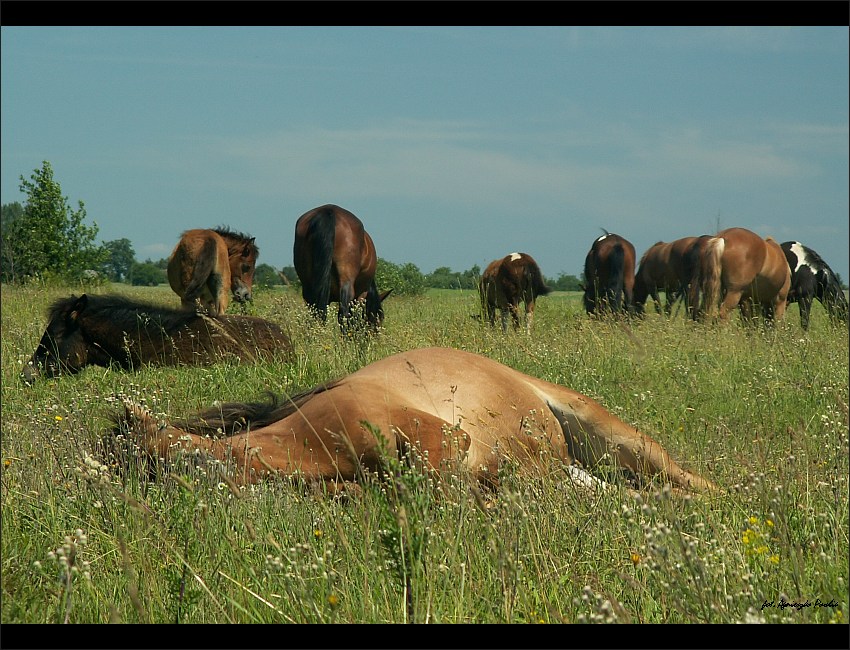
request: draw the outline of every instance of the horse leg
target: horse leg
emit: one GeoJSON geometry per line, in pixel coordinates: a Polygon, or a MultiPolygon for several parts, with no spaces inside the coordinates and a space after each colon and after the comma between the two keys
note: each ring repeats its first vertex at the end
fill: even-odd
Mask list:
{"type": "Polygon", "coordinates": [[[355,297],[354,292],[353,281],[347,281],[343,282],[340,278],[340,291],[338,317],[338,322],[341,328],[345,329],[349,325],[352,313],[352,303],[355,297]]]}
{"type": "Polygon", "coordinates": [[[526,331],[529,336],[532,329],[534,310],[534,301],[528,301],[525,303],[526,321],[526,331]]]}
{"type": "Polygon", "coordinates": [[[500,313],[502,329],[503,332],[507,332],[508,326],[508,308],[500,308],[500,313]]]}
{"type": "Polygon", "coordinates": [[[810,314],[813,301],[813,296],[809,295],[801,295],[798,302],[801,320],[801,325],[804,331],[809,330],[810,320],[810,314]]]}
{"type": "Polygon", "coordinates": [[[509,307],[511,316],[514,330],[518,331],[520,327],[519,302],[510,302],[509,307]]]}
{"type": "Polygon", "coordinates": [[[741,301],[743,294],[743,290],[738,290],[734,291],[728,291],[721,302],[719,310],[718,319],[722,322],[727,321],[731,312],[738,306],[741,301]]]}

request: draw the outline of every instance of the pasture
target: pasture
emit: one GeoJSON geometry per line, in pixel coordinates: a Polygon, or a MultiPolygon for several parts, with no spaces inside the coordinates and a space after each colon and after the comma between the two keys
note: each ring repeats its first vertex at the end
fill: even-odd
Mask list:
{"type": "MultiPolygon", "coordinates": [[[[430,291],[423,297],[388,297],[383,331],[376,337],[342,334],[333,319],[323,325],[310,316],[297,290],[255,288],[248,312],[279,324],[293,339],[295,362],[146,368],[134,373],[91,366],[75,376],[47,379],[27,388],[18,375],[39,341],[48,304],[74,288],[2,287],[2,506],[0,623],[402,623],[625,623],[848,622],[848,330],[831,326],[819,303],[814,307],[809,332],[803,333],[796,304],[773,329],[743,327],[737,314],[725,327],[690,321],[675,307],[672,320],[654,313],[628,325],[591,319],[584,312],[581,294],[553,293],[537,302],[533,333],[494,330],[472,316],[480,311],[478,292],[430,291]],[[216,476],[203,461],[173,465],[152,475],[140,462],[123,469],[97,451],[122,394],[143,402],[161,418],[183,416],[219,401],[259,399],[265,389],[292,393],[346,374],[396,352],[424,346],[447,346],[480,353],[521,371],[590,395],[620,418],[655,437],[678,461],[724,488],[722,496],[683,497],[650,488],[633,497],[623,486],[591,496],[576,491],[563,468],[553,461],[545,478],[530,480],[505,469],[496,498],[472,489],[463,477],[451,478],[437,491],[430,478],[399,463],[393,483],[367,483],[361,493],[343,500],[308,491],[286,479],[241,488],[216,476]]],[[[100,289],[173,306],[177,299],[168,287],[142,288],[114,285],[100,289]]]]}

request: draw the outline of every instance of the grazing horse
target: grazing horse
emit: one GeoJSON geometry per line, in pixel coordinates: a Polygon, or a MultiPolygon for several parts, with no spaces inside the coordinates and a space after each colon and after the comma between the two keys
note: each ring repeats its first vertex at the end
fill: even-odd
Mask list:
{"type": "Polygon", "coordinates": [[[256,261],[259,251],[254,238],[222,227],[215,229],[196,229],[185,231],[171,254],[168,262],[167,273],[170,286],[179,297],[184,308],[193,308],[198,300],[213,315],[223,314],[228,307],[231,291],[235,300],[243,303],[252,299],[252,287],[256,261]]]}
{"type": "Polygon", "coordinates": [[[788,241],[780,244],[791,271],[791,286],[787,302],[797,302],[800,310],[801,324],[805,331],[809,328],[811,307],[814,299],[818,299],[827,311],[831,320],[848,324],[848,302],[837,276],[817,252],[797,241],[788,241]]]}
{"type": "Polygon", "coordinates": [[[49,308],[47,327],[31,359],[22,371],[24,381],[31,384],[40,376],[54,377],[60,374],[75,374],[88,365],[108,367],[113,364],[123,369],[131,370],[146,364],[161,366],[186,365],[204,365],[227,359],[244,362],[279,358],[290,361],[292,354],[290,338],[275,324],[259,318],[247,316],[214,315],[181,309],[174,309],[135,301],[120,295],[84,295],[57,299],[49,308]]]}
{"type": "Polygon", "coordinates": [[[679,296],[681,285],[679,278],[670,262],[672,242],[659,241],[653,245],[645,252],[640,261],[635,275],[634,294],[635,310],[639,313],[643,313],[648,296],[652,298],[655,305],[656,312],[661,314],[661,303],[659,295],[659,288],[665,292],[666,300],[664,311],[668,316],[671,312],[672,305],[679,296]]]}
{"type": "Polygon", "coordinates": [[[752,320],[753,305],[759,305],[767,322],[781,319],[784,314],[791,281],[791,275],[789,265],[779,244],[771,236],[764,239],[752,231],[742,228],[727,228],[707,240],[699,256],[699,290],[703,293],[698,317],[726,321],[731,311],[739,307],[745,320],[752,320]]]}
{"type": "Polygon", "coordinates": [[[717,489],[712,482],[679,466],[657,441],[622,421],[592,399],[563,386],[530,376],[483,356],[455,349],[427,348],[404,352],[376,361],[347,376],[285,399],[273,396],[269,403],[222,403],[195,416],[163,425],[141,406],[125,400],[123,412],[115,415],[115,430],[136,441],[147,455],[168,460],[181,450],[190,453],[202,451],[231,466],[236,484],[254,483],[267,476],[298,474],[311,483],[325,484],[332,491],[381,469],[383,452],[424,460],[424,466],[437,471],[466,470],[485,486],[496,488],[501,464],[507,460],[533,472],[544,468],[543,457],[554,457],[570,465],[565,473],[589,487],[604,487],[604,483],[587,472],[608,464],[622,471],[639,486],[657,479],[683,490],[708,491],[717,489]]]}
{"type": "Polygon", "coordinates": [[[365,230],[362,221],[349,211],[335,205],[329,204],[312,209],[304,214],[296,221],[294,248],[294,266],[302,285],[302,294],[305,302],[317,312],[322,321],[326,320],[329,302],[339,302],[338,321],[342,328],[348,327],[352,314],[352,304],[356,301],[365,301],[365,314],[367,322],[373,330],[379,328],[384,318],[382,303],[391,290],[379,295],[375,280],[377,256],[373,240],[365,230]]]}
{"type": "Polygon", "coordinates": [[[693,263],[688,262],[690,254],[698,244],[700,238],[689,236],[669,242],[657,242],[644,253],[636,273],[634,292],[636,312],[642,313],[648,296],[653,298],[657,313],[661,313],[658,290],[663,288],[666,298],[665,313],[669,316],[676,301],[682,298],[687,307],[689,288],[691,284],[693,263]]]}
{"type": "Polygon", "coordinates": [[[633,244],[621,236],[604,231],[605,234],[596,239],[586,257],[584,269],[583,301],[587,313],[601,315],[605,313],[634,312],[635,252],[633,244]]]}
{"type": "Polygon", "coordinates": [[[479,290],[483,311],[491,326],[495,325],[495,314],[497,307],[501,314],[502,329],[506,332],[508,311],[512,318],[514,329],[518,331],[520,324],[519,303],[523,301],[525,308],[527,334],[531,332],[536,297],[550,294],[552,289],[545,285],[540,269],[535,260],[529,254],[516,252],[491,262],[484,271],[479,283],[479,290]]]}

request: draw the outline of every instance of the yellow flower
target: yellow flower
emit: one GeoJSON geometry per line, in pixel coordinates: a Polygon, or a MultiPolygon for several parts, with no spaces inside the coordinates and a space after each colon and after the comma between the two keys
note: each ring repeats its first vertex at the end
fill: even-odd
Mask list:
{"type": "Polygon", "coordinates": [[[637,566],[640,562],[642,558],[641,557],[638,553],[633,551],[630,556],[630,558],[634,566],[637,566]]]}
{"type": "Polygon", "coordinates": [[[773,564],[779,564],[780,560],[779,555],[776,554],[772,555],[767,559],[773,564]]]}
{"type": "Polygon", "coordinates": [[[752,516],[748,520],[750,524],[754,525],[759,523],[758,517],[752,516]]]}
{"type": "Polygon", "coordinates": [[[774,526],[774,522],[770,519],[767,519],[766,522],[765,522],[768,527],[772,527],[774,526]]]}
{"type": "Polygon", "coordinates": [[[56,415],[54,419],[56,420],[54,421],[61,422],[63,420],[62,416],[56,415]]]}
{"type": "Polygon", "coordinates": [[[5,459],[3,463],[5,468],[8,468],[11,464],[12,460],[8,458],[6,459],[5,459]]]}
{"type": "Polygon", "coordinates": [[[324,533],[323,532],[323,531],[319,529],[315,529],[313,535],[318,539],[322,538],[324,533]]]}
{"type": "Polygon", "coordinates": [[[332,593],[327,598],[328,603],[332,607],[336,607],[339,603],[339,599],[336,595],[332,593]]]}

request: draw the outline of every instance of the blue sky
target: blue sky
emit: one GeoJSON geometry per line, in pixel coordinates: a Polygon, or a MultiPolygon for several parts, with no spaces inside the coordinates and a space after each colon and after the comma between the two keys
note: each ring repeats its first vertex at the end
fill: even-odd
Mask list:
{"type": "Polygon", "coordinates": [[[783,241],[796,238],[818,251],[845,281],[850,280],[848,82],[849,78],[848,27],[2,27],[0,34],[0,129],[0,201],[24,201],[19,184],[47,159],[72,206],[82,199],[103,240],[130,238],[138,260],[166,258],[184,229],[225,225],[255,235],[262,261],[278,268],[291,265],[295,221],[305,210],[334,202],[358,214],[375,241],[380,256],[395,263],[414,262],[424,274],[445,265],[459,272],[517,250],[532,254],[548,277],[580,274],[586,252],[603,228],[630,239],[640,255],[652,244],[738,225],[783,241]]]}

